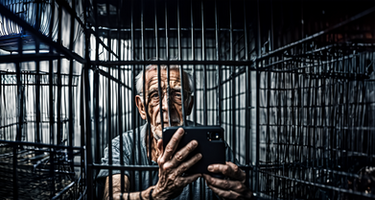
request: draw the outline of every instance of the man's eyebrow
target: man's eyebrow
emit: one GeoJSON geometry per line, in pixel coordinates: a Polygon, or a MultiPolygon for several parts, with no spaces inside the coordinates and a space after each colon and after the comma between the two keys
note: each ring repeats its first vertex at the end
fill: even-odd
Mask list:
{"type": "Polygon", "coordinates": [[[180,91],[181,89],[181,87],[179,86],[175,87],[169,89],[176,90],[180,91]]]}
{"type": "Polygon", "coordinates": [[[158,90],[158,88],[156,87],[153,87],[149,88],[147,92],[148,92],[148,94],[155,92],[159,91],[158,90]]]}

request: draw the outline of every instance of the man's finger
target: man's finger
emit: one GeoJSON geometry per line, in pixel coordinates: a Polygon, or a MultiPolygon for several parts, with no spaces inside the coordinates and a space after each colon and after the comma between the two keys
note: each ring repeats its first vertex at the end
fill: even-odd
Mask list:
{"type": "Polygon", "coordinates": [[[192,166],[198,162],[202,157],[202,154],[199,153],[193,156],[193,157],[186,161],[181,163],[178,167],[176,171],[177,174],[180,175],[182,174],[192,166]]]}
{"type": "Polygon", "coordinates": [[[163,140],[161,139],[160,138],[157,142],[157,147],[159,151],[159,152],[163,153],[164,149],[163,148],[163,140]]]}
{"type": "Polygon", "coordinates": [[[247,189],[245,185],[239,181],[231,181],[233,180],[215,178],[209,175],[205,174],[203,175],[207,183],[207,185],[211,185],[217,188],[219,188],[225,190],[232,190],[236,192],[241,193],[245,192],[247,189]]]}
{"type": "Polygon", "coordinates": [[[245,181],[246,177],[246,175],[238,166],[231,162],[226,162],[226,164],[225,165],[221,164],[213,164],[209,166],[208,167],[208,171],[215,173],[221,173],[226,176],[236,180],[245,181]]]}
{"type": "Polygon", "coordinates": [[[189,184],[195,181],[200,177],[201,177],[201,174],[194,174],[189,176],[183,177],[179,177],[178,180],[174,183],[176,184],[180,187],[184,187],[189,184]]]}
{"type": "Polygon", "coordinates": [[[187,144],[187,145],[182,148],[177,152],[176,152],[171,161],[174,166],[176,166],[180,163],[184,161],[189,154],[198,146],[198,142],[195,140],[191,141],[187,144]]]}
{"type": "Polygon", "coordinates": [[[219,196],[225,199],[241,199],[242,195],[240,193],[230,190],[223,190],[212,185],[208,185],[209,188],[215,193],[219,196]]]}
{"type": "Polygon", "coordinates": [[[164,150],[163,154],[163,158],[165,162],[166,161],[170,159],[174,153],[181,139],[184,134],[184,130],[181,128],[179,128],[173,135],[171,139],[168,143],[164,150]]]}

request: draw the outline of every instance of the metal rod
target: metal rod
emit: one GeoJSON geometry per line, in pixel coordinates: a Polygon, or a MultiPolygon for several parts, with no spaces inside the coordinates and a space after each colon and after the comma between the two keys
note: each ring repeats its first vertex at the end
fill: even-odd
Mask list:
{"type": "MultiPolygon", "coordinates": [[[[217,114],[217,120],[216,120],[218,125],[221,126],[221,113],[222,111],[220,98],[222,94],[221,89],[222,91],[222,85],[220,84],[221,80],[221,65],[219,65],[217,66],[216,77],[216,96],[217,114]]],[[[220,46],[219,45],[219,28],[218,24],[219,24],[218,14],[217,1],[215,0],[215,48],[216,60],[219,61],[220,61],[219,50],[220,46]]]]}
{"type": "Polygon", "coordinates": [[[170,127],[172,126],[171,121],[171,112],[170,105],[171,107],[170,100],[170,67],[171,66],[167,65],[167,70],[166,68],[167,72],[167,92],[166,96],[167,95],[168,113],[168,123],[170,127]]]}
{"type": "MultiPolygon", "coordinates": [[[[238,61],[224,60],[219,61],[215,60],[194,60],[196,61],[188,60],[182,60],[180,61],[176,60],[175,60],[168,61],[168,64],[173,65],[208,65],[239,66],[249,66],[253,69],[255,70],[256,69],[250,66],[254,66],[254,61],[250,60],[242,60],[238,61]]],[[[92,61],[91,63],[94,65],[109,67],[112,67],[118,65],[146,65],[150,64],[150,61],[144,60],[138,60],[140,61],[132,60],[124,60],[120,61],[92,61]]],[[[153,64],[158,65],[164,65],[166,61],[152,61],[153,64]]]]}
{"type": "MultiPolygon", "coordinates": [[[[74,128],[74,124],[73,115],[74,117],[73,108],[73,63],[74,65],[73,59],[70,60],[69,79],[68,95],[69,101],[68,99],[69,119],[69,133],[68,144],[69,146],[73,146],[74,139],[75,133],[74,128]]],[[[74,45],[75,22],[75,21],[73,17],[71,17],[71,22],[70,30],[71,32],[70,37],[69,50],[73,51],[74,45]]],[[[68,151],[68,158],[70,162],[71,171],[72,170],[74,170],[74,162],[73,151],[68,151]]],[[[72,3],[72,9],[75,10],[76,2],[77,1],[73,0],[72,3]]]]}
{"type": "Polygon", "coordinates": [[[161,87],[161,69],[159,64],[157,67],[158,84],[158,88],[159,104],[160,121],[162,129],[162,130],[164,129],[164,125],[163,112],[163,91],[161,87]]]}
{"type": "MultiPolygon", "coordinates": [[[[178,39],[177,37],[178,47],[178,60],[182,60],[182,56],[181,39],[181,24],[180,7],[180,0],[177,0],[177,35],[178,39]]],[[[186,116],[183,117],[186,118],[186,116]]],[[[181,65],[180,67],[182,67],[181,65]]],[[[183,98],[182,100],[184,100],[183,98]]],[[[182,107],[184,107],[183,105],[182,107]]]]}

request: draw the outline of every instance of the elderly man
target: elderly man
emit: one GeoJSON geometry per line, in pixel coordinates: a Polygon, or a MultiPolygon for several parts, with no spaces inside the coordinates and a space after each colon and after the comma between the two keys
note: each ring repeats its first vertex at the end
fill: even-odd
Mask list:
{"type": "MultiPolygon", "coordinates": [[[[123,155],[124,164],[139,165],[159,165],[159,171],[129,171],[125,170],[124,185],[125,194],[121,194],[121,186],[120,182],[121,178],[120,171],[113,171],[112,182],[114,199],[187,199],[192,198],[199,199],[202,195],[209,199],[220,197],[226,199],[250,199],[252,195],[251,191],[244,185],[246,175],[238,166],[231,162],[225,164],[215,164],[208,166],[208,171],[216,173],[221,173],[228,178],[222,179],[212,177],[206,174],[195,174],[187,176],[182,176],[185,171],[196,163],[202,158],[202,154],[197,154],[188,159],[187,157],[198,145],[198,141],[192,141],[180,150],[175,152],[178,144],[184,133],[183,129],[179,127],[164,150],[162,143],[162,127],[173,126],[181,126],[184,120],[182,112],[183,105],[187,116],[190,114],[193,106],[192,95],[192,83],[191,78],[188,73],[183,72],[184,88],[184,99],[182,101],[180,71],[179,66],[170,66],[169,72],[170,76],[169,85],[168,82],[167,66],[160,66],[160,80],[158,78],[157,65],[151,65],[146,67],[145,82],[143,82],[143,71],[136,78],[136,85],[138,94],[135,98],[136,105],[142,118],[149,123],[152,134],[148,134],[147,125],[140,126],[140,142],[137,138],[133,138],[134,134],[130,131],[122,134],[123,140],[123,155]],[[167,91],[168,84],[170,88],[169,93],[169,108],[168,110],[167,91]],[[152,136],[149,148],[148,135],[152,136]],[[159,80],[162,91],[158,90],[158,82],[159,80]],[[151,162],[149,162],[148,156],[151,155],[151,162]],[[145,90],[143,93],[143,84],[145,84],[145,90]],[[206,184],[210,189],[206,188],[206,186],[201,184],[206,184]],[[162,120],[160,112],[162,112],[163,119],[162,120]],[[160,99],[161,98],[162,106],[160,106],[160,99]],[[190,184],[192,187],[185,187],[190,184]],[[132,148],[134,144],[137,148],[132,148]],[[201,179],[205,179],[205,183],[201,179]]],[[[113,164],[120,164],[119,136],[112,141],[112,157],[113,164]]],[[[98,177],[106,177],[103,199],[109,199],[109,174],[107,170],[101,170],[98,177]]],[[[108,163],[108,149],[106,149],[104,158],[102,159],[103,163],[108,163]]],[[[189,125],[188,121],[185,125],[189,125]]]]}

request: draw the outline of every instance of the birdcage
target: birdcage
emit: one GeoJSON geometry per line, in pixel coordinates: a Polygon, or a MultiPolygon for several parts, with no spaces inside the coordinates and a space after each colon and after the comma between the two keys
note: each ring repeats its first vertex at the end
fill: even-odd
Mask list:
{"type": "MultiPolygon", "coordinates": [[[[185,126],[221,126],[224,130],[224,139],[234,156],[233,160],[246,174],[245,184],[253,193],[254,198],[265,199],[375,199],[375,126],[374,69],[375,3],[371,1],[311,1],[181,0],[67,1],[63,0],[43,1],[20,1],[1,1],[0,8],[1,24],[0,41],[0,138],[1,183],[0,195],[6,199],[58,199],[103,199],[105,177],[100,176],[101,171],[108,170],[108,196],[114,196],[113,187],[120,187],[123,199],[131,192],[137,192],[154,184],[152,177],[158,172],[158,166],[152,163],[149,156],[145,164],[127,163],[112,151],[116,147],[121,158],[126,155],[134,160],[141,159],[140,155],[123,149],[141,152],[142,125],[147,123],[138,112],[135,99],[139,92],[137,77],[144,77],[147,66],[154,65],[158,73],[171,70],[175,66],[190,74],[193,106],[191,112],[182,109],[185,126]],[[115,174],[126,175],[130,181],[129,189],[123,188],[125,181],[111,182],[115,174]],[[126,133],[135,140],[134,146],[124,147],[121,136],[126,133]]],[[[204,179],[200,179],[200,199],[209,199],[211,190],[205,186],[204,179]]],[[[186,185],[190,199],[194,198],[194,184],[186,185]]]]}

